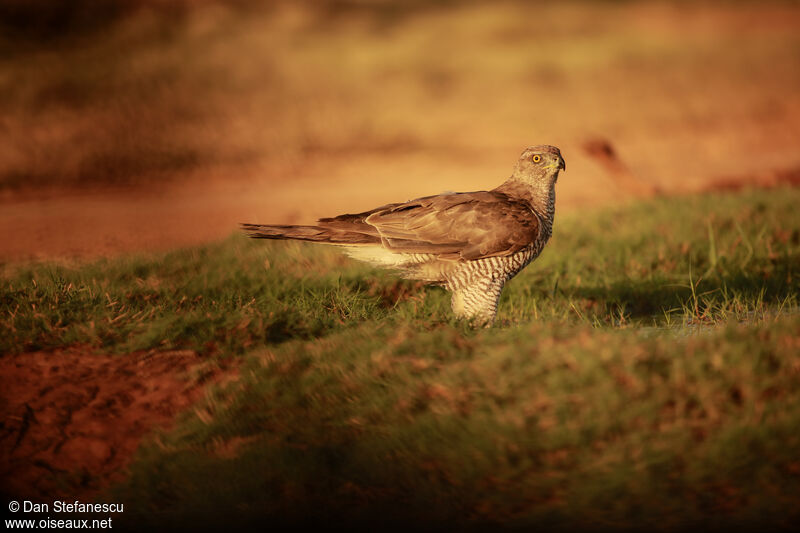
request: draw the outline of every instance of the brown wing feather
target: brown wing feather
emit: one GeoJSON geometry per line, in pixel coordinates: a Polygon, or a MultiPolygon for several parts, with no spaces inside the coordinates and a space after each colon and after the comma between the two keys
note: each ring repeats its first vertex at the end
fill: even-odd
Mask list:
{"type": "Polygon", "coordinates": [[[421,198],[404,203],[388,204],[359,214],[346,214],[319,220],[316,226],[243,225],[251,237],[277,239],[286,238],[343,244],[363,245],[380,243],[391,252],[433,254],[448,260],[472,260],[486,257],[511,255],[535,241],[539,233],[539,222],[527,202],[512,197],[500,191],[494,190],[433,196],[421,198]]]}
{"type": "Polygon", "coordinates": [[[363,223],[375,227],[385,247],[393,251],[408,253],[431,253],[469,260],[486,257],[511,255],[533,242],[539,234],[538,220],[526,202],[514,199],[498,191],[482,191],[469,193],[450,194],[422,198],[402,204],[393,204],[372,211],[363,219],[363,223]]]}

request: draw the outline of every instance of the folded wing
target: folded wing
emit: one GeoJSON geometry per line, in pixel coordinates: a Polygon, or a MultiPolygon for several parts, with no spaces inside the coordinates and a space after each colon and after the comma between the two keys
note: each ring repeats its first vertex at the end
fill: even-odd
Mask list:
{"type": "Polygon", "coordinates": [[[539,233],[539,221],[527,203],[514,199],[499,191],[482,191],[478,192],[438,195],[422,198],[399,204],[390,204],[359,214],[351,214],[320,220],[318,226],[337,233],[364,235],[363,241],[379,240],[384,248],[397,253],[435,254],[442,259],[457,260],[472,260],[486,257],[507,256],[519,251],[535,241],[539,233]]]}

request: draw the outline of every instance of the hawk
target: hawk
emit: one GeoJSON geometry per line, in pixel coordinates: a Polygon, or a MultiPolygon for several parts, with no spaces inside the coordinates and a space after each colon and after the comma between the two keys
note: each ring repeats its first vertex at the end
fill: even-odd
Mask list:
{"type": "Polygon", "coordinates": [[[538,256],[551,236],[555,209],[555,185],[560,171],[565,169],[565,162],[558,148],[546,144],[525,149],[518,160],[509,179],[491,191],[449,193],[424,197],[401,203],[388,204],[357,214],[347,214],[321,219],[313,226],[258,224],[241,224],[248,237],[267,239],[292,239],[340,246],[351,257],[379,266],[399,270],[404,277],[440,285],[452,293],[452,309],[457,316],[489,327],[494,320],[501,292],[505,284],[538,256]]]}

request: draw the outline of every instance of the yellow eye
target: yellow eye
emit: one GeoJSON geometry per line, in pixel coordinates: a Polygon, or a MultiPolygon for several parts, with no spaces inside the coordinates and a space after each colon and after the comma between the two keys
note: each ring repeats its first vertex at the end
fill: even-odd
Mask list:
{"type": "Polygon", "coordinates": [[[541,161],[541,156],[537,154],[533,156],[532,161],[535,163],[537,163],[541,161]]]}

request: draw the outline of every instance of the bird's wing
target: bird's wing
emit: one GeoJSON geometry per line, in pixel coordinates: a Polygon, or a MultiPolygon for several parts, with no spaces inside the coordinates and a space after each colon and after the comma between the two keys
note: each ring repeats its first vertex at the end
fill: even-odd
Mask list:
{"type": "Polygon", "coordinates": [[[436,254],[445,259],[457,259],[471,260],[486,257],[511,255],[535,241],[540,231],[539,222],[528,204],[497,191],[481,191],[469,193],[449,194],[427,197],[400,204],[392,204],[358,215],[348,215],[359,218],[358,224],[364,227],[371,227],[380,236],[383,246],[392,251],[406,253],[429,253],[436,254]]]}

